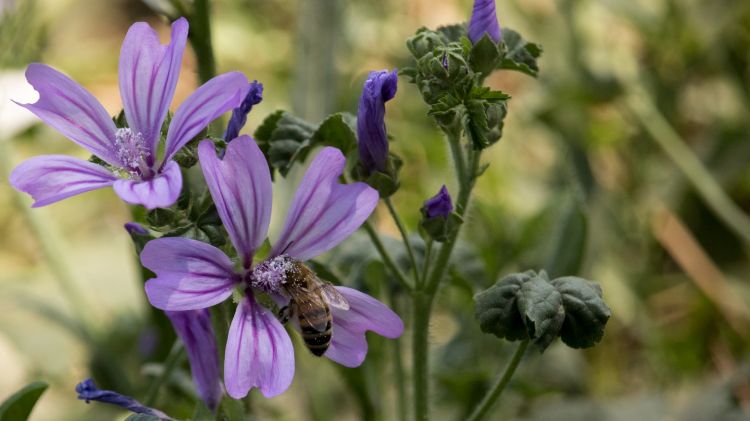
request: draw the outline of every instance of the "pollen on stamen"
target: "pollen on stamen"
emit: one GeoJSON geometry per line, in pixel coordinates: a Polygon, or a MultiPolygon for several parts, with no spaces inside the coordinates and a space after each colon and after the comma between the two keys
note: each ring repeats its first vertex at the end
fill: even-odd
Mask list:
{"type": "Polygon", "coordinates": [[[150,154],[146,147],[143,135],[139,132],[135,133],[129,128],[119,128],[115,133],[115,144],[117,156],[121,163],[125,165],[124,169],[132,173],[138,173],[145,164],[145,160],[150,154]]]}
{"type": "Polygon", "coordinates": [[[282,255],[262,262],[254,267],[250,279],[251,286],[266,292],[278,292],[282,285],[286,283],[288,270],[292,268],[291,260],[287,256],[282,255]]]}

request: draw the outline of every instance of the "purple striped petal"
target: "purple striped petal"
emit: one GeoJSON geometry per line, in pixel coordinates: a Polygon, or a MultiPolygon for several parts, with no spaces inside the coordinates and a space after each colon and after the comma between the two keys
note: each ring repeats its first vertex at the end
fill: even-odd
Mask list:
{"type": "Polygon", "coordinates": [[[196,310],[209,307],[219,303],[230,297],[238,279],[230,259],[218,248],[202,242],[180,237],[163,237],[147,243],[140,256],[142,265],[155,273],[157,277],[148,280],[145,285],[146,294],[152,305],[163,310],[174,311],[196,310]]]}
{"type": "Polygon", "coordinates": [[[221,399],[223,392],[220,376],[218,355],[216,343],[209,310],[203,309],[201,310],[174,312],[167,311],[166,314],[170,320],[178,336],[183,343],[187,352],[197,393],[210,410],[215,411],[221,399]]]}
{"type": "Polygon", "coordinates": [[[160,131],[173,97],[178,78],[188,33],[188,23],[186,19],[180,18],[172,24],[171,42],[167,45],[161,45],[157,32],[144,22],[135,23],[130,27],[122,45],[119,66],[119,85],[125,113],[129,127],[136,133],[141,132],[149,152],[149,165],[153,165],[160,135],[160,131]]]}
{"type": "Polygon", "coordinates": [[[166,141],[166,147],[164,161],[169,160],[173,155],[213,121],[222,114],[239,106],[245,97],[250,87],[246,77],[240,72],[229,72],[213,78],[200,87],[183,102],[177,109],[171,121],[166,141]]]}
{"type": "Polygon", "coordinates": [[[217,157],[213,143],[206,139],[198,147],[199,158],[206,182],[223,223],[246,269],[250,267],[254,251],[261,245],[266,238],[271,215],[272,201],[272,184],[269,168],[266,159],[254,140],[246,134],[229,143],[222,160],[217,157]]]}
{"type": "Polygon", "coordinates": [[[83,192],[110,186],[118,179],[114,175],[102,166],[75,158],[62,155],[42,155],[30,159],[17,166],[12,172],[9,179],[11,185],[18,190],[30,194],[35,201],[33,207],[44,206],[83,192]]]}
{"type": "Polygon", "coordinates": [[[39,94],[39,100],[32,104],[18,104],[29,110],[46,123],[73,141],[112,165],[123,166],[118,158],[113,144],[115,137],[115,125],[102,105],[83,87],[68,77],[56,70],[43,64],[35,63],[29,65],[26,71],[26,77],[29,82],[39,94]]]}
{"type": "Polygon", "coordinates": [[[366,330],[373,331],[386,338],[397,338],[403,333],[404,325],[399,316],[381,302],[368,295],[351,288],[343,287],[335,287],[346,298],[350,306],[350,310],[343,310],[331,307],[333,319],[333,334],[331,344],[324,356],[342,365],[349,367],[357,367],[364,361],[368,348],[365,335],[366,330]]]}
{"type": "Polygon", "coordinates": [[[118,196],[128,203],[135,205],[142,205],[150,210],[156,208],[168,208],[177,201],[182,187],[182,176],[179,165],[174,161],[169,161],[164,167],[161,173],[148,180],[143,180],[121,179],[116,181],[113,187],[118,196]]]}
{"type": "Polygon", "coordinates": [[[226,348],[224,373],[227,392],[233,398],[240,399],[246,396],[252,387],[258,387],[263,395],[269,398],[283,393],[292,383],[295,368],[294,352],[291,340],[284,328],[272,312],[256,303],[250,294],[238,306],[230,328],[226,348]]]}
{"type": "Polygon", "coordinates": [[[497,44],[501,38],[501,30],[497,18],[495,0],[475,0],[471,19],[469,24],[468,35],[472,43],[476,43],[482,38],[485,33],[497,44]]]}
{"type": "Polygon", "coordinates": [[[342,173],[345,165],[345,158],[339,149],[326,147],[317,156],[305,174],[291,205],[282,234],[271,255],[287,254],[296,259],[304,261],[313,258],[334,247],[353,233],[369,216],[377,204],[379,196],[376,190],[361,182],[345,185],[339,184],[338,179],[342,173]]]}

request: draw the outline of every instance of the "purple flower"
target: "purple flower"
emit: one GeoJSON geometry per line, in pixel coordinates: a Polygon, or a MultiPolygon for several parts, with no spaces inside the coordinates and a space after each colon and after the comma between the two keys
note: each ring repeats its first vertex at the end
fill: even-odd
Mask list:
{"type": "Polygon", "coordinates": [[[469,26],[468,34],[471,42],[475,44],[482,38],[485,33],[497,44],[501,38],[501,30],[497,19],[496,12],[495,0],[475,0],[472,14],[469,26]]]}
{"type": "Polygon", "coordinates": [[[370,72],[364,85],[358,108],[357,129],[360,160],[363,169],[368,176],[376,171],[385,172],[387,163],[389,148],[384,119],[385,115],[385,102],[393,98],[397,90],[397,69],[390,72],[386,70],[370,72]]]}
{"type": "Polygon", "coordinates": [[[179,166],[172,159],[174,154],[217,117],[240,104],[248,89],[247,79],[241,73],[233,72],[215,77],[199,88],[178,107],[170,123],[161,159],[158,155],[162,127],[175,91],[188,32],[188,22],[183,17],[173,23],[171,43],[161,46],[157,33],[142,21],[131,26],[122,45],[119,67],[119,86],[129,128],[117,128],[103,107],[88,91],[68,77],[46,65],[36,63],[29,65],[25,76],[39,93],[39,100],[32,104],[20,104],[51,126],[107,163],[107,167],[64,155],[44,155],[27,160],[12,171],[10,182],[16,189],[30,194],[35,200],[34,207],[44,206],[80,193],[109,186],[127,203],[142,205],[149,209],[171,206],[177,199],[182,186],[182,177],[179,166]]]}
{"type": "MultiPolygon", "coordinates": [[[[267,295],[282,306],[288,301],[284,288],[289,262],[309,260],[334,247],[354,232],[369,216],[378,202],[378,192],[363,183],[339,184],[338,179],[344,170],[345,158],[338,149],[327,147],[320,152],[307,170],[291,204],[283,230],[268,259],[252,267],[253,255],[266,238],[271,215],[272,187],[269,166],[253,138],[241,136],[229,143],[224,158],[218,159],[212,141],[204,141],[199,145],[198,152],[203,173],[219,214],[240,259],[241,269],[237,270],[230,258],[217,248],[205,243],[184,238],[161,238],[148,243],[141,255],[141,263],[158,275],[146,282],[146,293],[152,305],[170,311],[197,310],[217,304],[227,299],[238,289],[244,292],[231,324],[225,352],[224,379],[228,395],[241,399],[254,387],[258,387],[265,397],[273,397],[283,392],[290,386],[294,372],[294,356],[292,343],[282,324],[271,310],[254,299],[257,294],[267,295]]],[[[368,295],[346,287],[336,287],[349,303],[349,311],[331,307],[334,334],[325,356],[345,366],[354,367],[361,364],[367,352],[365,331],[371,330],[390,338],[399,337],[404,329],[401,319],[386,306],[368,295]]]]}
{"type": "Polygon", "coordinates": [[[94,401],[116,405],[135,413],[150,415],[166,421],[173,421],[173,419],[160,411],[146,406],[131,397],[123,395],[113,391],[105,390],[101,390],[97,388],[92,379],[87,379],[76,385],[76,391],[78,394],[78,399],[83,400],[87,403],[94,401]]]}
{"type": "Polygon", "coordinates": [[[422,208],[422,212],[426,218],[431,219],[431,218],[440,217],[446,218],[452,213],[454,208],[453,206],[451,197],[445,185],[443,185],[437,194],[431,198],[425,201],[422,208]]]}
{"type": "Polygon", "coordinates": [[[217,346],[209,312],[205,309],[187,311],[165,311],[172,324],[178,336],[185,346],[190,364],[193,378],[198,396],[203,400],[209,409],[215,412],[223,393],[220,377],[217,346]]]}
{"type": "Polygon", "coordinates": [[[228,141],[235,139],[239,135],[239,131],[243,128],[246,123],[247,117],[253,106],[256,105],[262,101],[263,85],[257,81],[253,81],[251,84],[247,94],[239,107],[235,108],[232,113],[224,138],[228,141]]]}

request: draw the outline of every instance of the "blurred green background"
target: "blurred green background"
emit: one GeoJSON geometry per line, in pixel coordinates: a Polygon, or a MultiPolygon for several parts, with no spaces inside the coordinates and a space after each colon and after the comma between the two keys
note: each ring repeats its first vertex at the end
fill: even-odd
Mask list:
{"type": "MultiPolygon", "coordinates": [[[[544,355],[530,354],[492,419],[577,420],[737,420],[750,418],[750,221],[750,2],[733,0],[498,0],[500,26],[510,26],[544,47],[539,80],[514,73],[494,73],[486,83],[513,95],[502,141],[483,154],[489,168],[479,182],[451,279],[440,295],[432,325],[435,419],[462,419],[512,352],[513,345],[482,335],[473,317],[472,295],[506,273],[527,269],[572,270],[601,284],[613,314],[602,342],[592,350],[576,351],[555,343],[544,355]],[[546,258],[554,250],[569,250],[568,264],[562,267],[546,258]]],[[[3,173],[0,200],[0,399],[36,378],[52,384],[33,414],[33,421],[124,419],[123,412],[75,400],[75,383],[93,374],[100,385],[138,396],[170,345],[153,330],[130,240],[121,225],[129,220],[129,209],[109,190],[92,192],[29,212],[30,199],[15,194],[6,182],[9,169],[33,154],[64,153],[87,159],[85,151],[9,103],[7,97],[31,103],[21,75],[28,62],[41,61],[63,71],[91,91],[114,116],[121,107],[117,83],[117,63],[121,41],[132,22],[147,20],[167,39],[169,25],[144,3],[134,0],[0,0],[0,161],[3,173]]],[[[433,27],[469,20],[471,0],[219,0],[212,2],[213,39],[218,71],[240,70],[265,84],[265,100],[251,112],[246,132],[251,133],[268,113],[283,108],[316,122],[335,110],[355,113],[360,90],[368,70],[409,66],[405,40],[421,26],[433,27]]],[[[297,375],[290,391],[269,401],[254,392],[249,404],[261,419],[357,419],[364,416],[391,420],[395,414],[392,369],[378,370],[391,345],[370,335],[372,360],[357,370],[339,369],[297,350],[297,375]]],[[[417,227],[421,202],[444,184],[456,191],[446,149],[415,89],[402,77],[396,99],[388,104],[386,121],[394,150],[404,158],[403,188],[393,199],[412,230],[417,227]]],[[[161,399],[157,406],[177,417],[188,417],[189,371],[184,370],[184,381],[168,385],[174,399],[161,399]]],[[[187,50],[174,104],[179,104],[198,84],[193,51],[187,50]]],[[[301,171],[276,184],[276,208],[283,210],[301,171]]],[[[374,218],[383,235],[398,235],[382,208],[374,218]]],[[[393,303],[406,318],[406,301],[393,303]]],[[[372,279],[364,279],[366,289],[377,290],[372,279]]],[[[274,215],[277,230],[284,213],[274,215]]],[[[346,261],[342,251],[331,260],[346,261]]]]}

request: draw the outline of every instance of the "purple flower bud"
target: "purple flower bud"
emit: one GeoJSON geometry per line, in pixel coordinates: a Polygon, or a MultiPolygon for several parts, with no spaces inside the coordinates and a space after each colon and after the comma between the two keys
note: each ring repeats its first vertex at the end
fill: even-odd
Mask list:
{"type": "Polygon", "coordinates": [[[149,235],[149,231],[140,224],[135,222],[129,222],[123,225],[126,230],[131,236],[136,235],[149,235]]]}
{"type": "Polygon", "coordinates": [[[438,193],[431,198],[425,201],[423,206],[422,211],[426,218],[431,219],[431,218],[440,217],[447,218],[454,210],[451,197],[445,185],[443,185],[438,193]]]}
{"type": "Polygon", "coordinates": [[[496,43],[500,42],[501,36],[501,30],[496,15],[495,0],[475,0],[468,33],[471,42],[475,44],[482,38],[485,33],[496,43]]]}
{"type": "Polygon", "coordinates": [[[76,385],[76,391],[80,400],[84,400],[88,403],[95,401],[116,405],[135,413],[144,414],[154,416],[162,420],[173,421],[173,419],[160,411],[146,406],[131,397],[123,395],[113,391],[101,390],[97,388],[92,379],[87,379],[76,385]]]}
{"type": "Polygon", "coordinates": [[[257,81],[253,81],[250,85],[249,90],[245,98],[239,106],[233,110],[232,115],[228,124],[226,132],[224,137],[227,142],[231,141],[238,136],[240,131],[246,123],[248,115],[254,105],[256,105],[262,101],[263,85],[257,81]]]}
{"type": "Polygon", "coordinates": [[[388,158],[388,142],[384,120],[385,114],[385,102],[393,98],[397,90],[397,69],[390,72],[383,70],[370,73],[364,85],[358,108],[357,130],[361,165],[367,175],[371,174],[376,171],[385,172],[388,158]]]}
{"type": "Polygon", "coordinates": [[[223,392],[221,383],[217,347],[209,311],[205,309],[186,311],[165,311],[172,324],[178,336],[183,343],[187,352],[197,393],[209,409],[215,411],[221,399],[223,392]]]}

